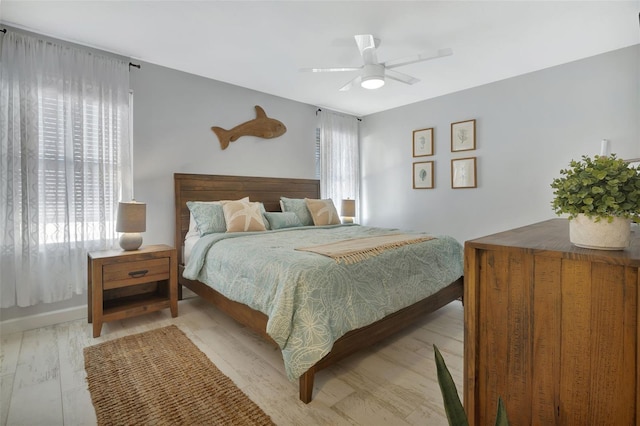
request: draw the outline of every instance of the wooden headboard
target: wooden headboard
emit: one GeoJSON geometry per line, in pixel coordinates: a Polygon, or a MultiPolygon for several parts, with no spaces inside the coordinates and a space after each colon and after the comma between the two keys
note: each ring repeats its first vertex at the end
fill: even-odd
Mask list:
{"type": "Polygon", "coordinates": [[[190,174],[174,173],[175,202],[175,246],[178,252],[178,259],[181,264],[184,238],[189,228],[190,213],[186,205],[186,201],[204,201],[235,200],[248,196],[251,201],[259,201],[263,203],[267,211],[275,212],[280,211],[279,197],[320,199],[320,180],[308,179],[276,178],[217,175],[190,174]]]}

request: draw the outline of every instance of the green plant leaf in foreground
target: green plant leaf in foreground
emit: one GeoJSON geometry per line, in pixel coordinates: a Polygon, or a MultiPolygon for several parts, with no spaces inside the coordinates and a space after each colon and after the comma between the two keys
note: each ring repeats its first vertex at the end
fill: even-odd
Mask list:
{"type": "MultiPolygon", "coordinates": [[[[446,413],[448,420],[450,426],[468,426],[468,419],[461,402],[453,379],[440,352],[434,343],[434,349],[438,381],[440,386],[446,413]]],[[[499,397],[495,425],[498,426],[509,426],[505,405],[501,397],[499,397]]]]}
{"type": "Polygon", "coordinates": [[[499,397],[498,402],[498,406],[495,425],[498,426],[508,426],[508,419],[505,407],[501,397],[499,397]]]}
{"type": "Polygon", "coordinates": [[[450,373],[447,368],[444,360],[437,346],[434,344],[435,359],[436,363],[438,380],[441,390],[446,413],[450,426],[468,426],[468,420],[462,404],[459,397],[455,384],[450,373]]]}

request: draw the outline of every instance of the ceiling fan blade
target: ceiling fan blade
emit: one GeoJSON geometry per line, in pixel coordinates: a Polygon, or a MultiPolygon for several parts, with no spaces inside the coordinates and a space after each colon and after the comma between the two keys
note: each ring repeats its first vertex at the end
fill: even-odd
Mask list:
{"type": "Polygon", "coordinates": [[[353,71],[357,71],[362,69],[362,67],[338,67],[334,68],[300,68],[299,71],[302,72],[312,72],[316,73],[323,72],[338,72],[353,71]]]}
{"type": "Polygon", "coordinates": [[[424,52],[415,56],[385,62],[384,64],[387,69],[391,69],[402,66],[425,61],[438,58],[449,56],[453,54],[452,48],[444,48],[436,51],[432,51],[424,52]]]}
{"type": "Polygon", "coordinates": [[[385,72],[386,77],[398,81],[411,85],[416,83],[420,81],[420,80],[416,78],[403,73],[397,72],[399,71],[391,70],[387,69],[385,72]]]}
{"type": "Polygon", "coordinates": [[[339,91],[346,91],[350,90],[353,86],[360,83],[361,81],[361,76],[357,76],[339,89],[339,91]]]}
{"type": "Polygon", "coordinates": [[[358,48],[365,64],[377,64],[378,62],[376,53],[376,49],[379,43],[372,35],[368,34],[364,35],[355,35],[354,37],[358,46],[358,48]]]}

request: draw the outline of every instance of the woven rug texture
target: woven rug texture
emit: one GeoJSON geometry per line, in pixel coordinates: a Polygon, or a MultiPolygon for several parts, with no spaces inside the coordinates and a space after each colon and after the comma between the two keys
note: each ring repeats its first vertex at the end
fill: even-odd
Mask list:
{"type": "Polygon", "coordinates": [[[200,351],[178,327],[172,325],[143,333],[127,336],[84,348],[84,357],[89,389],[99,425],[274,425],[271,419],[252,401],[200,351]]]}

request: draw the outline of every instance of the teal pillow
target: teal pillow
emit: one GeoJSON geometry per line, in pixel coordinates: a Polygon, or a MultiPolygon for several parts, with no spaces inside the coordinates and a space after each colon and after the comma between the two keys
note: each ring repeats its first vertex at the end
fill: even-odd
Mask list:
{"type": "Polygon", "coordinates": [[[227,229],[222,206],[220,202],[211,202],[189,201],[186,204],[192,214],[197,225],[199,235],[202,236],[213,233],[224,233],[227,229]]]}
{"type": "MultiPolygon", "coordinates": [[[[263,219],[266,219],[265,213],[267,213],[264,205],[262,202],[258,202],[260,206],[260,210],[263,216],[263,219]]],[[[264,220],[264,223],[267,230],[269,230],[271,229],[270,224],[268,221],[269,220],[264,220]]]]}
{"type": "Polygon", "coordinates": [[[280,213],[276,212],[266,212],[262,214],[267,220],[270,226],[271,230],[303,226],[296,214],[292,212],[284,212],[280,213]]]}
{"type": "Polygon", "coordinates": [[[303,226],[313,226],[314,224],[313,219],[308,209],[305,199],[294,199],[283,197],[280,198],[282,212],[292,212],[296,214],[300,221],[303,226]]]}

